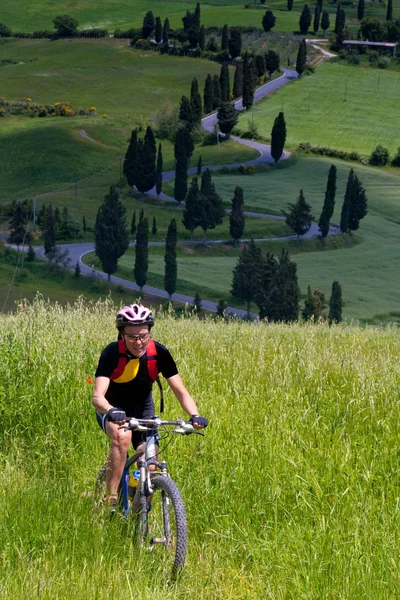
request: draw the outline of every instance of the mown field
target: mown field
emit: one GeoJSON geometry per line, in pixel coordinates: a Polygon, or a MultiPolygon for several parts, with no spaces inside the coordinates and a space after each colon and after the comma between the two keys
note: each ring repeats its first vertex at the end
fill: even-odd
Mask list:
{"type": "MultiPolygon", "coordinates": [[[[368,158],[377,144],[385,145],[393,155],[400,145],[400,116],[397,106],[397,99],[400,89],[400,77],[397,71],[383,70],[366,66],[351,66],[342,62],[325,63],[313,75],[287,85],[253,106],[253,118],[260,134],[268,139],[275,119],[279,111],[283,110],[287,127],[287,147],[295,150],[300,142],[309,142],[313,145],[321,145],[348,151],[356,151],[368,158]]],[[[238,123],[241,128],[246,130],[248,117],[244,114],[238,123]]]]}
{"type": "MultiPolygon", "coordinates": [[[[132,527],[115,518],[113,522],[87,498],[107,449],[107,441],[95,422],[87,376],[93,376],[100,350],[115,338],[114,309],[107,303],[63,309],[55,306],[25,306],[17,316],[1,316],[0,353],[2,364],[0,460],[0,542],[1,596],[6,600],[28,596],[34,600],[63,600],[71,595],[79,600],[115,598],[143,598],[225,600],[367,598],[394,600],[400,593],[398,574],[399,488],[398,440],[399,434],[399,340],[396,329],[313,326],[273,326],[159,318],[153,334],[173,352],[186,385],[211,423],[204,439],[176,439],[164,455],[185,499],[189,523],[189,548],[187,566],[180,583],[171,587],[154,554],[141,555],[132,542],[132,527]],[[210,338],[219,345],[210,362],[210,338]]],[[[165,415],[175,418],[180,412],[175,399],[167,392],[165,415]]]]}
{"type": "MultiPolygon", "coordinates": [[[[77,108],[97,107],[97,117],[53,117],[32,119],[25,117],[2,118],[0,133],[0,176],[2,183],[0,200],[20,199],[54,190],[108,168],[107,183],[99,201],[103,198],[108,186],[120,177],[120,162],[125,155],[132,128],[145,125],[164,104],[178,105],[182,94],[189,95],[192,78],[197,76],[201,93],[208,73],[220,73],[220,66],[210,61],[170,57],[131,49],[126,41],[108,40],[81,40],[50,42],[46,40],[22,40],[1,45],[3,58],[24,61],[36,59],[32,62],[7,65],[0,68],[0,87],[2,95],[12,102],[29,96],[35,104],[50,104],[67,100],[77,108]]],[[[249,160],[259,155],[254,150],[230,143],[222,145],[220,153],[216,146],[200,147],[193,156],[193,165],[201,153],[204,164],[226,163],[249,160]]],[[[165,171],[174,167],[172,143],[163,142],[165,171]]]]}
{"type": "MultiPolygon", "coordinates": [[[[173,28],[182,28],[182,18],[188,9],[192,10],[197,0],[175,0],[166,3],[156,0],[149,4],[143,0],[104,0],[99,4],[92,0],[70,3],[65,0],[35,0],[31,2],[20,0],[17,5],[6,4],[0,8],[0,20],[15,30],[31,32],[40,29],[53,29],[52,19],[61,14],[69,14],[78,20],[81,28],[106,27],[112,33],[115,28],[128,29],[132,27],[141,27],[144,16],[148,10],[152,10],[155,16],[168,17],[173,28]]],[[[209,0],[201,4],[201,22],[206,26],[221,26],[225,23],[231,25],[254,25],[261,27],[262,16],[267,8],[250,2],[247,9],[243,0],[209,0]]],[[[283,0],[271,0],[267,7],[273,11],[277,19],[275,28],[280,31],[299,31],[299,17],[304,4],[301,0],[295,0],[292,12],[287,12],[287,3],[283,0]]],[[[385,19],[386,11],[385,7],[377,1],[373,1],[365,6],[365,15],[385,19]]],[[[350,26],[357,24],[357,5],[345,7],[350,26]]],[[[324,8],[332,13],[331,24],[332,29],[336,7],[334,3],[326,2],[324,8]]],[[[400,14],[400,0],[394,0],[394,16],[400,14]]]]}

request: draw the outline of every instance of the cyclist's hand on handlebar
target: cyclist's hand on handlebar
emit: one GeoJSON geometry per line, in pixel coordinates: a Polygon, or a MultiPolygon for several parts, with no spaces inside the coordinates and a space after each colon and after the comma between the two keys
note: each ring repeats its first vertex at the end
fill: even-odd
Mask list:
{"type": "Polygon", "coordinates": [[[125,422],[127,418],[125,411],[121,409],[116,407],[113,407],[108,411],[107,416],[107,420],[115,423],[120,424],[125,422]]]}
{"type": "Polygon", "coordinates": [[[192,415],[189,421],[193,424],[194,429],[199,429],[206,428],[208,425],[208,419],[199,415],[192,415]]]}

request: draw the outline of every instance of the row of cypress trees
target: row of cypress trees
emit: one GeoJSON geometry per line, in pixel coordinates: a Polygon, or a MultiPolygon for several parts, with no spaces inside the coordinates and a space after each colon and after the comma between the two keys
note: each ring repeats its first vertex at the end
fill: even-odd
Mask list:
{"type": "Polygon", "coordinates": [[[157,195],[160,194],[162,186],[162,170],[163,166],[162,147],[160,142],[157,153],[155,138],[151,126],[148,126],[143,138],[138,138],[138,128],[132,131],[130,142],[126,153],[123,165],[123,172],[129,184],[133,189],[134,185],[140,192],[144,193],[156,186],[157,195]]]}

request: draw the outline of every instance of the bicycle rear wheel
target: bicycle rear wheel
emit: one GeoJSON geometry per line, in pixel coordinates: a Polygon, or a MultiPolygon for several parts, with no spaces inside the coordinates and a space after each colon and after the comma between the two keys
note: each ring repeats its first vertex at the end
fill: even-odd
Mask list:
{"type": "Polygon", "coordinates": [[[160,475],[151,479],[154,490],[151,500],[151,509],[146,511],[146,515],[139,515],[141,544],[150,551],[158,554],[168,570],[172,568],[172,576],[178,575],[185,563],[187,547],[187,520],[183,500],[177,485],[168,477],[160,475]]]}

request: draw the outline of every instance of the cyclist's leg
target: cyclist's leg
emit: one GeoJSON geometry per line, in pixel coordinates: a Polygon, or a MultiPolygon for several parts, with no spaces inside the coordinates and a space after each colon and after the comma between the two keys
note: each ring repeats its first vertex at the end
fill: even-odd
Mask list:
{"type": "Polygon", "coordinates": [[[106,484],[106,490],[109,495],[116,495],[118,492],[118,488],[122,475],[132,435],[131,432],[120,429],[118,425],[109,421],[105,421],[105,431],[111,442],[107,461],[106,484]]]}

